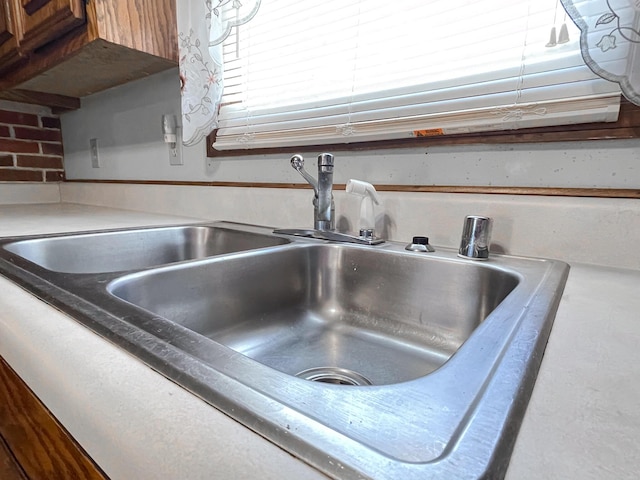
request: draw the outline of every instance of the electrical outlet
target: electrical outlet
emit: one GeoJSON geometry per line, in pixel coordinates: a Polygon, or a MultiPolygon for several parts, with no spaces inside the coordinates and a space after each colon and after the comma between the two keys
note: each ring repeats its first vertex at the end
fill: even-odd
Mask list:
{"type": "Polygon", "coordinates": [[[89,144],[90,142],[91,163],[93,168],[100,168],[100,161],[98,153],[98,147],[97,138],[91,138],[89,144]]]}
{"type": "Polygon", "coordinates": [[[182,131],[182,127],[176,127],[176,142],[173,144],[168,144],[169,157],[169,161],[170,165],[175,166],[180,166],[184,164],[183,158],[182,131]]]}

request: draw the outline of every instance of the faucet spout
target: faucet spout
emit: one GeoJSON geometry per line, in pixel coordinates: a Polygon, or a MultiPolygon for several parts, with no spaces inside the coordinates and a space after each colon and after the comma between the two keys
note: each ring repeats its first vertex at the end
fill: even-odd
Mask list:
{"type": "Polygon", "coordinates": [[[315,222],[315,229],[323,231],[334,231],[334,222],[332,204],[333,173],[334,163],[334,155],[327,153],[323,153],[318,156],[318,178],[317,201],[317,214],[315,222]]]}

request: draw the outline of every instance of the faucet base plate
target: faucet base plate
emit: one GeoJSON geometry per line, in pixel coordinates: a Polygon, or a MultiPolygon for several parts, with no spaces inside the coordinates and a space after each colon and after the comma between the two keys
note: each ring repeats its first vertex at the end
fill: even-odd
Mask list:
{"type": "Polygon", "coordinates": [[[376,245],[384,243],[385,240],[378,238],[365,238],[337,232],[311,229],[277,229],[272,232],[279,235],[290,235],[338,242],[349,243],[353,243],[363,245],[376,245]]]}

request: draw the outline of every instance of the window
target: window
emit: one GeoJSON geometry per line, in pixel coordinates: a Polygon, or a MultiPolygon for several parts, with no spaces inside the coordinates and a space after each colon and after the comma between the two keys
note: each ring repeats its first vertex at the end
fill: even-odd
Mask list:
{"type": "Polygon", "coordinates": [[[618,85],[598,78],[584,65],[579,48],[579,34],[556,0],[400,0],[393,2],[377,0],[263,0],[254,20],[236,29],[224,44],[225,86],[214,149],[218,150],[334,144],[582,123],[616,121],[619,112],[620,94],[618,85]],[[565,22],[567,30],[551,39],[551,28],[560,33],[565,22]]]}

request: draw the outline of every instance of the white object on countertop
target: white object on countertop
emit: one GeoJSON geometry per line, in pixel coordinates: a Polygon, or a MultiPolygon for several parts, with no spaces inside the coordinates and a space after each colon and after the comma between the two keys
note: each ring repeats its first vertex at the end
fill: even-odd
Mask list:
{"type": "Polygon", "coordinates": [[[380,206],[381,201],[379,196],[373,185],[367,182],[351,179],[346,183],[346,192],[361,197],[359,228],[369,230],[375,228],[375,224],[374,203],[380,206]]]}

